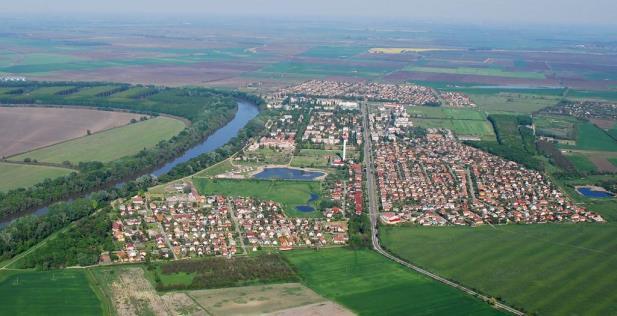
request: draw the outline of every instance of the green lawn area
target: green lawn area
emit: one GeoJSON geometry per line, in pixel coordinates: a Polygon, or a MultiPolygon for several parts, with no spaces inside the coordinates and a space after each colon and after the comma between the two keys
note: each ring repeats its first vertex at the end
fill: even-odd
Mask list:
{"type": "Polygon", "coordinates": [[[404,70],[409,71],[421,72],[442,73],[452,74],[469,75],[491,76],[515,78],[534,79],[545,79],[545,75],[543,73],[535,72],[529,72],[521,71],[523,72],[508,71],[497,68],[484,68],[462,67],[449,68],[443,67],[432,67],[412,66],[404,67],[404,70]]]}
{"type": "Polygon", "coordinates": [[[572,155],[567,155],[567,157],[574,165],[577,171],[584,173],[589,173],[593,172],[597,170],[596,166],[585,156],[581,154],[570,154],[572,155]]]}
{"type": "Polygon", "coordinates": [[[617,224],[539,224],[535,225],[510,225],[493,227],[450,227],[446,228],[424,227],[388,227],[381,230],[382,242],[394,253],[429,270],[496,297],[500,297],[510,304],[522,307],[529,312],[536,312],[542,315],[613,315],[617,314],[617,241],[617,224]]]}
{"type": "Polygon", "coordinates": [[[84,270],[72,269],[38,272],[32,271],[14,272],[1,271],[1,275],[8,273],[6,277],[1,278],[0,285],[0,314],[7,315],[102,315],[102,307],[100,302],[90,286],[84,270]]]}
{"type": "MultiPolygon", "coordinates": [[[[317,211],[311,212],[301,212],[296,210],[296,206],[305,205],[310,197],[311,193],[321,195],[321,182],[315,181],[266,180],[258,180],[254,179],[246,180],[201,178],[195,177],[193,183],[201,194],[208,195],[219,194],[231,196],[249,196],[264,200],[272,200],[282,204],[285,212],[288,216],[297,217],[320,217],[321,213],[317,211]]],[[[319,204],[319,200],[312,203],[314,207],[319,204]]]]}
{"type": "Polygon", "coordinates": [[[138,153],[141,149],[153,147],[162,140],[167,140],[181,132],[185,127],[182,121],[166,117],[158,117],[149,120],[101,132],[30,152],[11,157],[11,160],[18,161],[29,158],[44,162],[60,163],[67,161],[75,163],[83,161],[96,161],[107,162],[138,153]]]}
{"type": "Polygon", "coordinates": [[[285,256],[297,270],[304,284],[323,296],[339,303],[361,315],[502,315],[499,311],[492,308],[488,304],[466,295],[462,292],[427,278],[393,262],[370,250],[355,251],[342,248],[286,252],[285,256]]]}
{"type": "Polygon", "coordinates": [[[580,121],[576,123],[576,146],[562,145],[563,148],[574,148],[584,150],[615,151],[617,151],[617,141],[610,137],[607,133],[588,121],[580,121]]]}
{"type": "Polygon", "coordinates": [[[494,113],[499,112],[531,113],[546,107],[557,104],[561,98],[557,96],[532,94],[514,93],[504,93],[488,94],[470,94],[471,99],[476,103],[479,109],[494,113]]]}
{"type": "Polygon", "coordinates": [[[0,163],[0,192],[7,191],[19,188],[26,188],[43,181],[48,178],[51,179],[67,175],[75,171],[70,169],[51,167],[43,166],[25,165],[9,163],[0,163]]]}
{"type": "Polygon", "coordinates": [[[194,175],[197,177],[214,177],[214,176],[228,172],[234,169],[233,165],[231,163],[230,159],[225,159],[227,160],[222,161],[203,170],[196,174],[194,175]]]}

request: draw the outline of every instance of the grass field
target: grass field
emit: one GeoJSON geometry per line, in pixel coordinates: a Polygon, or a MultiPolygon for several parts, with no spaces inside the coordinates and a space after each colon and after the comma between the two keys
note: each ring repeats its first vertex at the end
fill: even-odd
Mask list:
{"type": "Polygon", "coordinates": [[[512,93],[498,93],[496,94],[470,94],[471,99],[476,103],[479,109],[491,112],[506,112],[527,113],[531,113],[546,107],[557,104],[561,98],[557,96],[532,94],[512,93]]]}
{"type": "Polygon", "coordinates": [[[12,271],[2,271],[1,274],[7,274],[0,282],[0,314],[5,315],[102,315],[102,309],[101,304],[89,284],[84,271],[75,269],[76,270],[57,270],[41,272],[27,271],[20,272],[12,271]]]}
{"type": "Polygon", "coordinates": [[[617,224],[596,225],[590,224],[544,224],[539,225],[516,225],[471,228],[465,227],[447,228],[393,227],[381,229],[381,238],[389,250],[406,259],[441,275],[505,300],[509,305],[522,306],[525,310],[545,315],[617,315],[617,275],[614,270],[617,265],[617,224]]]}
{"type": "Polygon", "coordinates": [[[257,72],[257,73],[268,74],[275,76],[279,76],[287,74],[303,76],[319,77],[338,76],[343,76],[365,78],[375,78],[386,74],[391,71],[395,70],[395,68],[391,67],[364,66],[345,64],[334,64],[298,62],[283,62],[267,66],[257,72]]]}
{"type": "Polygon", "coordinates": [[[324,249],[317,251],[296,251],[284,253],[290,262],[296,267],[304,283],[321,295],[333,300],[362,315],[497,315],[501,313],[487,304],[466,295],[461,292],[424,277],[384,258],[375,252],[367,250],[355,251],[342,249],[324,249]]]}
{"type": "Polygon", "coordinates": [[[404,70],[409,71],[423,72],[442,73],[450,74],[469,75],[489,76],[528,79],[545,79],[545,75],[543,73],[535,72],[529,72],[521,71],[523,72],[507,71],[496,68],[483,68],[461,67],[452,68],[438,67],[409,66],[404,68],[404,70]]]}
{"type": "Polygon", "coordinates": [[[44,162],[61,163],[65,161],[69,161],[75,163],[83,161],[97,161],[106,162],[115,160],[125,156],[136,154],[142,149],[155,146],[159,141],[168,139],[176,135],[185,127],[182,121],[166,117],[158,117],[149,120],[97,133],[48,147],[39,149],[12,157],[11,160],[18,161],[29,158],[44,162]]]}
{"type": "MultiPolygon", "coordinates": [[[[309,199],[311,193],[321,194],[321,183],[316,181],[262,180],[242,180],[196,178],[192,179],[199,192],[206,195],[215,194],[219,194],[233,196],[251,196],[260,199],[277,201],[282,204],[285,212],[288,216],[299,217],[318,217],[322,214],[318,211],[310,212],[301,212],[296,210],[296,206],[305,205],[309,199]]],[[[319,201],[315,201],[313,205],[318,205],[319,201]]]]}
{"type": "Polygon", "coordinates": [[[492,126],[486,117],[485,113],[472,109],[458,109],[435,107],[408,107],[408,113],[413,117],[412,120],[417,126],[427,128],[446,128],[451,130],[456,134],[460,136],[474,136],[482,138],[484,140],[495,140],[495,134],[492,126]]]}
{"type": "Polygon", "coordinates": [[[568,116],[554,115],[540,115],[538,116],[534,116],[533,118],[537,133],[544,136],[555,137],[562,139],[575,139],[575,129],[576,119],[572,117],[568,116]]]}
{"type": "Polygon", "coordinates": [[[43,166],[25,165],[9,163],[0,163],[0,192],[7,191],[19,188],[26,188],[43,181],[48,178],[51,179],[67,175],[75,171],[70,169],[43,166]]]}
{"type": "MultiPolygon", "coordinates": [[[[294,156],[290,164],[293,167],[322,168],[326,167],[330,167],[329,158],[333,160],[338,159],[339,156],[342,156],[342,148],[339,150],[332,150],[310,149],[301,149],[299,153],[294,156]]],[[[349,150],[348,148],[347,154],[347,158],[354,159],[358,159],[359,155],[358,151],[349,150]]]]}
{"type": "Polygon", "coordinates": [[[377,54],[379,53],[386,54],[399,54],[411,52],[413,53],[417,53],[435,51],[456,51],[461,49],[441,48],[420,48],[406,47],[408,48],[399,47],[397,48],[393,47],[385,48],[378,47],[369,49],[369,52],[377,54]]]}

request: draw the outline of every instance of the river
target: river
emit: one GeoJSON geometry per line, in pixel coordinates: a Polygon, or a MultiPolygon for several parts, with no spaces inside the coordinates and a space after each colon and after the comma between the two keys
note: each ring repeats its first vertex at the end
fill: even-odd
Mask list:
{"type": "MultiPolygon", "coordinates": [[[[219,129],[202,142],[187,150],[184,154],[170,162],[155,170],[151,174],[155,176],[160,176],[168,172],[179,164],[186,162],[202,154],[214,151],[228,142],[237,135],[240,130],[251,120],[259,114],[259,109],[255,104],[244,100],[238,100],[238,109],[233,119],[224,126],[219,129]]],[[[48,207],[42,207],[33,212],[19,214],[15,214],[0,221],[0,228],[2,228],[17,218],[30,214],[38,216],[45,215],[48,211],[48,207]]],[[[122,183],[118,183],[117,185],[122,185],[122,183]]]]}

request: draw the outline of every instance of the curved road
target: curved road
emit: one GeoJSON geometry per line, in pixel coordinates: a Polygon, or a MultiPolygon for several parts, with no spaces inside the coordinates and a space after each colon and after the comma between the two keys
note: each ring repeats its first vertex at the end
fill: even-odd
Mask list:
{"type": "MultiPolygon", "coordinates": [[[[473,290],[451,281],[394,256],[382,248],[378,236],[378,227],[377,229],[378,212],[374,171],[374,167],[372,159],[372,142],[370,135],[368,120],[367,106],[363,104],[362,108],[364,139],[365,144],[364,149],[364,155],[366,171],[368,202],[372,234],[372,244],[375,251],[389,259],[426,276],[452,287],[462,291],[470,295],[475,296],[487,302],[490,298],[473,290]]],[[[514,308],[497,301],[493,306],[519,316],[525,315],[524,313],[514,308]]]]}

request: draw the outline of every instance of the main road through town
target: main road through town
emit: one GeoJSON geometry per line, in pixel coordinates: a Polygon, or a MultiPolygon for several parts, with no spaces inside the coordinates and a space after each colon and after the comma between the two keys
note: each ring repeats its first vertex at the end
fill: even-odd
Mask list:
{"type": "MultiPolygon", "coordinates": [[[[446,279],[442,277],[396,257],[383,249],[378,238],[378,228],[377,223],[378,219],[377,192],[375,181],[375,176],[372,152],[372,142],[368,119],[368,113],[367,104],[362,104],[362,122],[364,134],[364,157],[366,173],[366,177],[369,213],[372,233],[371,232],[373,249],[380,254],[391,260],[428,277],[447,285],[462,291],[468,294],[479,298],[488,302],[490,298],[473,290],[459,284],[446,279]]],[[[514,308],[499,302],[495,302],[494,307],[501,309],[516,315],[525,315],[524,313],[514,308]]]]}

